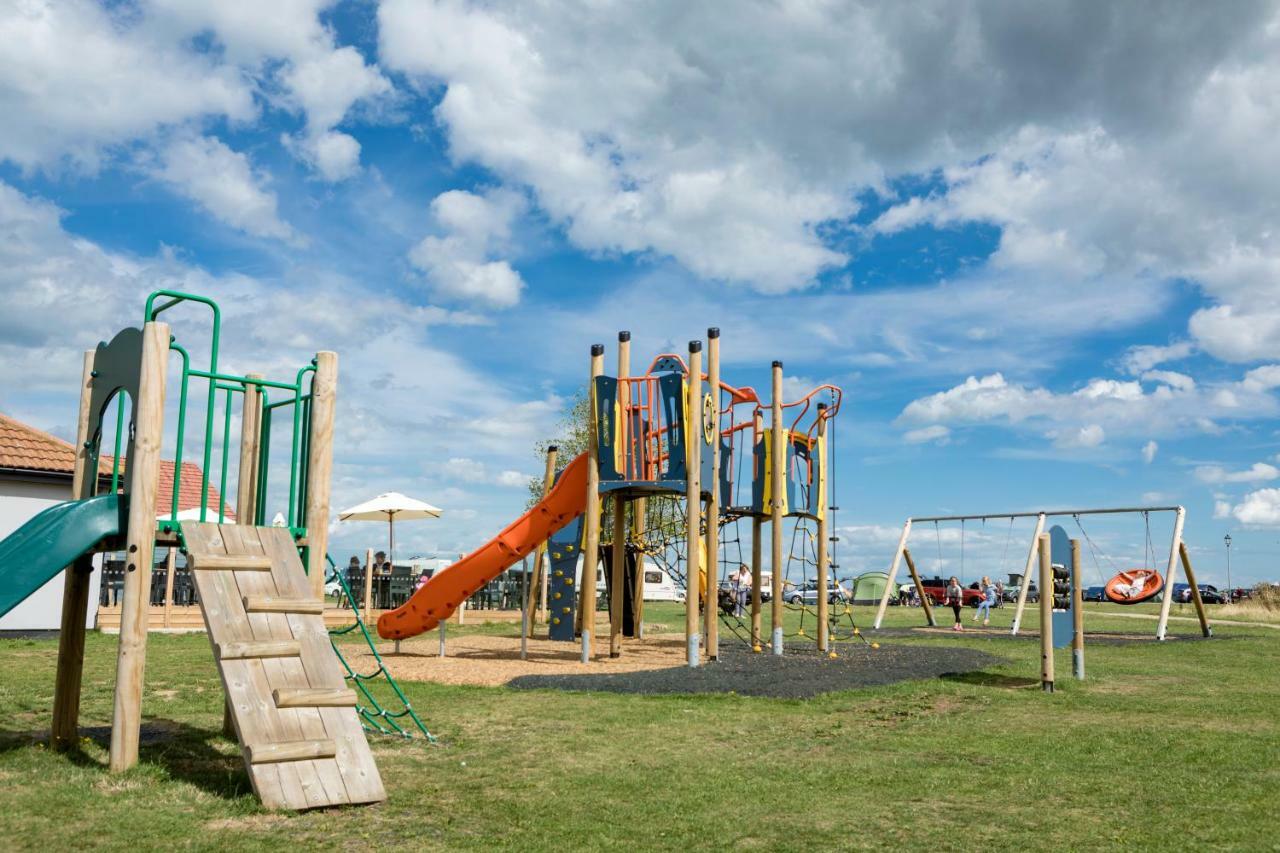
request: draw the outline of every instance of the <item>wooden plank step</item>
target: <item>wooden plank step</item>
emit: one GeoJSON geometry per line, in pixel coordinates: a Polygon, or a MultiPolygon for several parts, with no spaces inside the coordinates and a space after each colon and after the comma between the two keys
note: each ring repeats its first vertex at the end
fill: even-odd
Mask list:
{"type": "Polygon", "coordinates": [[[217,644],[217,655],[219,660],[225,660],[291,657],[297,657],[301,655],[301,643],[295,639],[288,640],[278,640],[231,642],[217,644]]]}
{"type": "Polygon", "coordinates": [[[273,613],[322,615],[326,607],[325,601],[319,599],[303,598],[290,598],[262,595],[243,597],[244,608],[247,613],[273,613]]]}
{"type": "Polygon", "coordinates": [[[193,550],[187,554],[190,567],[199,570],[268,571],[272,570],[272,560],[268,557],[261,555],[229,555],[202,553],[193,550]]]}
{"type": "Polygon", "coordinates": [[[337,745],[333,739],[317,739],[275,743],[249,744],[245,746],[246,757],[250,764],[259,764],[335,757],[337,753],[337,745]]]}
{"type": "Polygon", "coordinates": [[[272,690],[276,708],[326,707],[354,707],[357,703],[356,693],[351,690],[339,688],[287,688],[272,690]]]}

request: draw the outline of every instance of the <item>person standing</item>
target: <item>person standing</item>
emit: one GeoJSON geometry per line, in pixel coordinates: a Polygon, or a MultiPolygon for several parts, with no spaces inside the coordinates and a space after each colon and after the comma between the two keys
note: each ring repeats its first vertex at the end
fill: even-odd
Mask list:
{"type": "Polygon", "coordinates": [[[733,588],[735,605],[733,615],[740,618],[745,615],[752,587],[752,578],[751,571],[746,564],[740,564],[739,568],[731,579],[733,588]]]}
{"type": "Polygon", "coordinates": [[[952,607],[954,618],[953,631],[963,631],[961,611],[963,604],[963,589],[957,577],[952,575],[945,591],[944,605],[952,607]]]}

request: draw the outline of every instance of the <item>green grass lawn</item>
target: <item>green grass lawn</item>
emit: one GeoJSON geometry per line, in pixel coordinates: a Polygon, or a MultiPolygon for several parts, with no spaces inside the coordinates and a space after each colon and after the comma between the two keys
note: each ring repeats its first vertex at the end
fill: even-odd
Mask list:
{"type": "MultiPolygon", "coordinates": [[[[236,746],[219,735],[222,697],[206,637],[153,635],[150,642],[144,715],[159,736],[143,744],[141,766],[118,777],[105,770],[115,653],[115,638],[93,634],[88,640],[82,721],[89,735],[75,755],[54,755],[43,743],[50,716],[56,641],[0,640],[0,834],[7,849],[283,849],[519,848],[552,850],[669,848],[828,849],[1229,848],[1276,849],[1275,808],[1280,799],[1280,638],[1275,630],[1223,626],[1215,639],[1089,646],[1087,683],[1072,682],[1068,653],[1058,656],[1058,693],[1045,696],[1037,687],[1039,643],[946,633],[894,638],[890,642],[964,644],[1008,660],[981,673],[830,694],[807,702],[728,696],[656,697],[403,684],[408,694],[442,742],[436,746],[379,739],[373,745],[390,798],[379,806],[282,815],[262,811],[251,793],[236,746]]],[[[1154,633],[1155,621],[1123,619],[1092,607],[1087,622],[1091,630],[1154,633]]],[[[680,608],[650,605],[645,617],[680,631],[680,608]]],[[[919,624],[921,611],[892,608],[885,625],[919,624]]],[[[512,634],[512,626],[476,626],[449,630],[512,634]]],[[[1173,623],[1172,634],[1194,634],[1192,623],[1173,623]]],[[[995,624],[1008,625],[1010,608],[996,612],[995,624]]],[[[1037,613],[1028,609],[1027,628],[1035,629],[1037,613]]]]}

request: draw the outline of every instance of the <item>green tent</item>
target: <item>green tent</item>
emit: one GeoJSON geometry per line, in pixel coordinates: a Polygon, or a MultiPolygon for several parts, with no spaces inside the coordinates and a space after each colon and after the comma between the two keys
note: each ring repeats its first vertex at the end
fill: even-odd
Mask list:
{"type": "Polygon", "coordinates": [[[878,604],[888,583],[888,575],[883,572],[867,572],[857,577],[853,584],[853,603],[859,605],[878,604]]]}

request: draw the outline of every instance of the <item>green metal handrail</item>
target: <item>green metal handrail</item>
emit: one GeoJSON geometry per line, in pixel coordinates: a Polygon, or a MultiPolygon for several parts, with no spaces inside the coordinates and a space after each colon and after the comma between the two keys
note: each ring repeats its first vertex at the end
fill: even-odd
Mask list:
{"type": "MultiPolygon", "coordinates": [[[[290,480],[287,510],[289,527],[297,536],[305,535],[306,473],[309,448],[310,394],[303,383],[308,372],[315,374],[315,360],[298,370],[294,383],[290,383],[219,372],[218,365],[222,326],[222,310],[212,298],[174,290],[157,290],[148,296],[144,311],[145,322],[155,321],[163,312],[187,302],[206,306],[213,314],[208,369],[193,368],[189,352],[171,334],[169,347],[181,356],[181,373],[174,459],[173,492],[169,518],[161,523],[162,530],[174,531],[180,510],[183,449],[185,445],[189,384],[192,377],[209,382],[202,453],[200,521],[208,520],[216,417],[220,391],[224,407],[222,426],[219,489],[222,497],[217,512],[219,523],[226,519],[226,495],[230,465],[232,409],[235,393],[244,394],[251,385],[257,387],[263,395],[263,415],[260,426],[259,441],[262,449],[257,470],[257,505],[247,508],[248,518],[259,524],[265,523],[268,473],[270,469],[270,441],[273,409],[293,404],[291,447],[289,463],[290,480]],[[286,398],[273,403],[268,398],[268,389],[285,392],[286,398]]],[[[119,484],[119,448],[123,431],[122,402],[117,418],[117,450],[112,486],[119,484]]]]}

